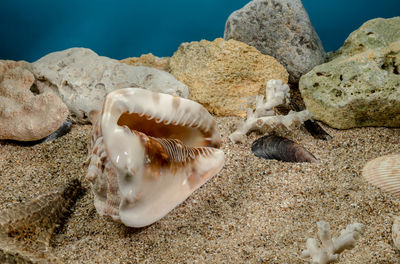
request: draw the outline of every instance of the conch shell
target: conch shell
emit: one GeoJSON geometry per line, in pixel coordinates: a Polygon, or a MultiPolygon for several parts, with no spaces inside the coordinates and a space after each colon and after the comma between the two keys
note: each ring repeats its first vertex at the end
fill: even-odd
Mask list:
{"type": "Polygon", "coordinates": [[[160,219],[182,202],[193,192],[222,169],[224,162],[224,152],[219,149],[221,142],[216,123],[206,109],[199,104],[190,100],[137,88],[126,88],[110,92],[105,99],[102,111],[93,128],[88,170],[86,178],[91,182],[95,198],[94,202],[96,209],[100,215],[109,215],[115,220],[119,220],[127,226],[136,227],[141,227],[149,225],[160,219]]]}

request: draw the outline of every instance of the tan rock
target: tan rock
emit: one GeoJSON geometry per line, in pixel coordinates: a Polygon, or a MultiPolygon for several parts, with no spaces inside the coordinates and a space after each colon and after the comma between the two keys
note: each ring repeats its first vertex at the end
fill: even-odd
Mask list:
{"type": "Polygon", "coordinates": [[[58,96],[52,93],[40,93],[35,84],[35,78],[29,69],[31,65],[24,61],[17,62],[0,60],[0,139],[10,139],[22,141],[31,141],[41,139],[47,136],[58,129],[63,124],[69,113],[68,109],[58,96]]]}
{"type": "Polygon", "coordinates": [[[169,64],[168,66],[169,61],[169,57],[157,57],[155,56],[151,53],[147,54],[144,54],[139,57],[133,57],[124,59],[120,61],[120,62],[135,66],[144,66],[151,67],[168,72],[169,70],[169,64]]]}
{"type": "Polygon", "coordinates": [[[183,43],[170,59],[169,65],[171,74],[189,87],[189,98],[198,102],[205,106],[210,112],[220,116],[238,116],[245,117],[247,108],[254,108],[256,95],[264,94],[267,81],[271,79],[282,79],[286,84],[288,80],[288,74],[284,67],[276,60],[270,56],[261,54],[257,49],[246,44],[235,40],[226,41],[220,38],[212,42],[204,40],[199,42],[183,43]]]}

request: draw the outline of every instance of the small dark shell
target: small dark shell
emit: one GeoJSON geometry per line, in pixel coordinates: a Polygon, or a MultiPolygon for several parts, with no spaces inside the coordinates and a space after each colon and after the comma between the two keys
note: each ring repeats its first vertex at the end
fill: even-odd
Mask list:
{"type": "Polygon", "coordinates": [[[304,126],[306,129],[314,138],[324,140],[328,140],[332,139],[332,136],[330,136],[316,121],[308,120],[307,120],[304,122],[304,126]]]}
{"type": "Polygon", "coordinates": [[[260,138],[254,141],[252,145],[252,151],[255,155],[255,156],[267,159],[274,159],[282,161],[295,162],[311,162],[313,163],[318,161],[312,154],[303,147],[296,143],[288,139],[274,135],[268,135],[260,138]]]}
{"type": "Polygon", "coordinates": [[[61,137],[70,132],[72,125],[73,124],[69,121],[65,121],[58,129],[48,136],[41,141],[45,142],[50,141],[55,139],[61,137]]]}

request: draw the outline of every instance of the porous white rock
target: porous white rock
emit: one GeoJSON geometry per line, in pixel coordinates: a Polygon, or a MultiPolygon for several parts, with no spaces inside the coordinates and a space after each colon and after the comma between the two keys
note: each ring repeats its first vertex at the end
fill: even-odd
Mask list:
{"type": "Polygon", "coordinates": [[[275,115],[274,107],[281,105],[287,105],[289,101],[290,95],[289,93],[290,89],[288,85],[283,83],[282,80],[268,80],[266,87],[266,99],[264,102],[264,96],[256,96],[256,110],[248,109],[246,119],[235,132],[230,135],[231,141],[235,143],[243,142],[247,133],[255,130],[272,131],[281,126],[285,127],[287,129],[292,129],[310,119],[309,111],[305,110],[298,112],[291,111],[286,115],[275,115]]]}
{"type": "Polygon", "coordinates": [[[105,95],[114,90],[129,87],[138,87],[156,92],[160,92],[187,98],[188,96],[188,88],[182,83],[178,81],[169,73],[149,67],[128,65],[107,57],[99,56],[90,49],[82,48],[73,48],[62,51],[51,53],[45,56],[33,63],[33,72],[38,80],[38,89],[42,91],[51,91],[59,95],[68,107],[71,113],[71,119],[79,123],[88,123],[89,114],[93,111],[100,111],[105,95]]]}
{"type": "Polygon", "coordinates": [[[41,139],[49,135],[60,127],[66,119],[68,115],[68,108],[57,95],[49,92],[40,92],[36,89],[34,76],[31,72],[29,63],[22,61],[17,62],[13,61],[4,61],[0,60],[0,139],[9,139],[21,141],[33,141],[41,139]]]}
{"type": "Polygon", "coordinates": [[[341,48],[332,55],[332,60],[327,63],[319,65],[301,77],[299,84],[299,90],[306,106],[314,119],[321,121],[334,128],[343,129],[372,126],[400,127],[400,17],[386,19],[380,18],[367,21],[361,27],[350,34],[341,48]]]}

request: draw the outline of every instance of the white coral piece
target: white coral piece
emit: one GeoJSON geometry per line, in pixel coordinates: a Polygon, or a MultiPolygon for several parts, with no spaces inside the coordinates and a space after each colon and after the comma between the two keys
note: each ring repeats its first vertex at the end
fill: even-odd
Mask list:
{"type": "Polygon", "coordinates": [[[317,222],[318,230],[318,236],[321,241],[322,247],[320,247],[318,241],[313,238],[308,238],[306,243],[307,249],[302,252],[302,257],[311,257],[312,263],[323,264],[334,262],[338,259],[338,254],[347,249],[352,249],[355,245],[356,241],[360,238],[360,236],[364,231],[364,225],[360,223],[354,223],[349,225],[341,231],[340,236],[332,239],[330,229],[330,224],[324,221],[317,222]]]}
{"type": "Polygon", "coordinates": [[[272,131],[281,125],[287,129],[291,129],[309,119],[311,118],[307,109],[299,112],[290,111],[288,115],[285,116],[281,115],[275,115],[273,108],[282,105],[287,105],[289,101],[290,97],[289,93],[290,89],[288,85],[284,84],[282,80],[276,80],[270,79],[266,85],[266,99],[264,102],[264,96],[257,96],[256,101],[256,108],[254,112],[251,108],[247,110],[247,118],[235,132],[230,135],[231,141],[235,143],[242,142],[244,141],[248,132],[256,130],[268,130],[272,131]]]}

